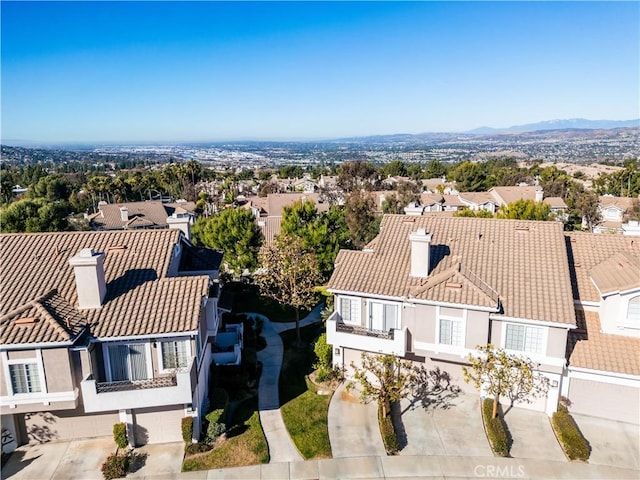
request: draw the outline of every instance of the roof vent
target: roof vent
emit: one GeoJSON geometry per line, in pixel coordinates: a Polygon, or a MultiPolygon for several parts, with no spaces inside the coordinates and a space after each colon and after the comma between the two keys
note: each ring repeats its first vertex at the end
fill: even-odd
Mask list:
{"type": "Polygon", "coordinates": [[[116,252],[128,250],[126,249],[129,248],[125,245],[111,245],[113,246],[109,246],[106,248],[106,252],[116,252]]]}
{"type": "Polygon", "coordinates": [[[14,324],[17,325],[28,325],[33,324],[38,322],[38,319],[34,317],[25,317],[14,320],[14,324]]]}
{"type": "Polygon", "coordinates": [[[520,225],[521,226],[516,226],[515,229],[517,231],[529,231],[529,227],[528,226],[520,225]]]}
{"type": "Polygon", "coordinates": [[[461,283],[453,282],[447,282],[445,285],[446,288],[459,290],[462,289],[462,285],[461,283]]]}

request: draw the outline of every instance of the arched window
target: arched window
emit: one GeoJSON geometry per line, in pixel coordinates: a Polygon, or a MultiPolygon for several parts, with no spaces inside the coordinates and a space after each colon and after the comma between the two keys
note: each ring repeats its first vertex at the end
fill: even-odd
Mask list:
{"type": "Polygon", "coordinates": [[[626,322],[630,323],[640,327],[640,295],[630,299],[628,306],[626,322]]]}

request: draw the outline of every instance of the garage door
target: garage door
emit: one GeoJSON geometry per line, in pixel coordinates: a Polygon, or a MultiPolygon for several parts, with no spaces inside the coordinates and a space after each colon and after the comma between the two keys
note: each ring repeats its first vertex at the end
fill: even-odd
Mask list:
{"type": "Polygon", "coordinates": [[[570,382],[569,397],[572,403],[570,408],[572,412],[636,424],[640,424],[640,392],[637,388],[593,381],[584,379],[572,378],[570,382]]]}
{"type": "Polygon", "coordinates": [[[25,429],[30,442],[45,442],[55,440],[63,440],[107,436],[113,436],[113,424],[120,422],[118,412],[94,414],[87,414],[80,410],[71,410],[69,411],[39,412],[24,415],[25,429]]]}
{"type": "Polygon", "coordinates": [[[135,433],[135,439],[136,445],[143,445],[149,443],[162,443],[182,441],[181,426],[181,420],[184,416],[184,407],[181,405],[167,408],[158,408],[136,409],[134,413],[135,433]]]}

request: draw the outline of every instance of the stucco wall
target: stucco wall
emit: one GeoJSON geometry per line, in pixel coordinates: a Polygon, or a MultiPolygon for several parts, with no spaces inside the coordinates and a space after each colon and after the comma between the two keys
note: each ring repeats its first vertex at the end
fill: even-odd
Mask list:
{"type": "Polygon", "coordinates": [[[42,356],[48,393],[63,392],[71,391],[74,388],[73,375],[71,368],[68,349],[64,348],[57,348],[55,349],[42,349],[42,356]]]}
{"type": "MultiPolygon", "coordinates": [[[[431,343],[435,342],[436,306],[422,305],[417,304],[413,307],[414,315],[414,323],[410,330],[411,332],[412,342],[426,342],[431,343]]],[[[411,346],[411,350],[413,350],[413,346],[411,346]]]]}
{"type": "Polygon", "coordinates": [[[489,313],[480,311],[468,310],[467,317],[465,347],[471,349],[476,348],[477,345],[486,345],[489,340],[489,313]]]}

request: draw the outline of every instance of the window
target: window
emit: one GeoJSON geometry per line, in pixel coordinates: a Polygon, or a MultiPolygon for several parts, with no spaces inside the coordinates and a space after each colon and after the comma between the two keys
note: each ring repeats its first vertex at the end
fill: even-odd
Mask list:
{"type": "Polygon", "coordinates": [[[361,323],[360,304],[360,299],[356,298],[350,298],[340,297],[340,313],[342,320],[346,323],[352,323],[359,324],[361,323]]]}
{"type": "Polygon", "coordinates": [[[544,332],[543,328],[539,327],[525,325],[511,324],[506,324],[505,344],[505,348],[509,350],[521,351],[531,353],[544,353],[544,332]]]}
{"type": "Polygon", "coordinates": [[[150,378],[148,374],[151,370],[148,364],[147,345],[142,343],[124,344],[108,345],[108,349],[109,364],[111,376],[110,381],[127,381],[144,380],[150,378]]]}
{"type": "Polygon", "coordinates": [[[464,327],[462,319],[446,318],[440,318],[439,323],[439,343],[455,346],[464,346],[464,327]]]}
{"type": "Polygon", "coordinates": [[[37,363],[16,363],[9,365],[9,369],[13,394],[18,394],[43,392],[40,373],[37,363]]]}
{"type": "Polygon", "coordinates": [[[640,295],[630,299],[628,306],[626,321],[636,326],[640,327],[640,295]]]}
{"type": "Polygon", "coordinates": [[[398,328],[398,305],[394,304],[378,302],[369,302],[369,329],[375,331],[383,331],[387,332],[392,329],[398,328]]]}
{"type": "Polygon", "coordinates": [[[177,341],[164,341],[160,343],[161,351],[162,369],[165,370],[185,368],[188,366],[190,355],[188,340],[181,340],[177,341]]]}

